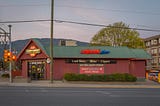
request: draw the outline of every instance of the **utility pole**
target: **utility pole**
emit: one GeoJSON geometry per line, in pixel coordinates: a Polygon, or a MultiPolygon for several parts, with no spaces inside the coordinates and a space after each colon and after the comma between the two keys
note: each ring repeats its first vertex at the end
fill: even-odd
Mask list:
{"type": "Polygon", "coordinates": [[[51,27],[50,32],[50,60],[51,58],[50,67],[50,80],[52,84],[53,82],[53,37],[54,31],[53,33],[54,27],[53,23],[54,19],[54,0],[51,0],[51,24],[50,29],[51,27]]]}
{"type": "MultiPolygon", "coordinates": [[[[11,29],[12,25],[8,25],[9,29],[9,36],[8,34],[9,42],[9,49],[10,53],[12,53],[11,40],[11,29]]],[[[13,81],[12,76],[12,61],[9,62],[9,66],[10,78],[10,83],[14,82],[13,81]]]]}

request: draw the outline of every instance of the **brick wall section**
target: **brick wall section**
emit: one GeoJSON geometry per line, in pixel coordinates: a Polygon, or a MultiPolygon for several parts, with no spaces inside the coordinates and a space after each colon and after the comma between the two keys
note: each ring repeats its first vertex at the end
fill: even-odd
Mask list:
{"type": "MultiPolygon", "coordinates": [[[[121,60],[117,60],[117,64],[105,64],[104,67],[104,71],[105,69],[104,73],[106,74],[121,73],[129,73],[137,77],[141,78],[145,78],[145,61],[139,61],[135,60],[137,61],[121,60]]],[[[54,59],[54,65],[53,76],[55,80],[62,80],[64,76],[65,73],[79,73],[80,68],[79,65],[80,64],[67,63],[66,64],[65,59],[54,59]]],[[[27,65],[27,61],[23,61],[22,66],[22,76],[26,78],[28,77],[28,75],[27,70],[28,72],[27,65]]],[[[46,66],[45,79],[50,79],[50,64],[45,63],[47,64],[44,66],[46,66]]]]}
{"type": "Polygon", "coordinates": [[[139,77],[140,78],[145,78],[145,61],[141,61],[135,60],[136,61],[131,61],[130,68],[131,69],[130,72],[132,74],[135,76],[139,77]]]}
{"type": "Polygon", "coordinates": [[[107,74],[120,73],[129,73],[129,66],[128,62],[130,61],[126,60],[117,60],[117,64],[106,64],[105,67],[105,73],[107,74]]]}
{"type": "Polygon", "coordinates": [[[17,76],[22,76],[22,71],[20,70],[13,70],[12,73],[13,78],[17,76]]]}
{"type": "Polygon", "coordinates": [[[28,73],[27,75],[28,71],[27,62],[26,61],[22,61],[22,75],[25,79],[26,78],[28,77],[28,73]]]}
{"type": "Polygon", "coordinates": [[[58,59],[54,61],[54,74],[53,72],[54,76],[54,79],[59,80],[61,80],[63,77],[65,73],[79,73],[79,65],[77,64],[73,64],[65,63],[65,60],[63,59],[58,59]]]}

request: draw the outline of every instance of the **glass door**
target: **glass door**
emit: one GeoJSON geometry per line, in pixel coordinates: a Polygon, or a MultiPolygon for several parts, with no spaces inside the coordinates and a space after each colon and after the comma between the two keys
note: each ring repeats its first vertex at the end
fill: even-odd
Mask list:
{"type": "Polygon", "coordinates": [[[43,62],[39,61],[35,61],[37,62],[28,62],[28,77],[32,79],[30,80],[41,80],[45,79],[45,62],[41,61],[43,62]]]}

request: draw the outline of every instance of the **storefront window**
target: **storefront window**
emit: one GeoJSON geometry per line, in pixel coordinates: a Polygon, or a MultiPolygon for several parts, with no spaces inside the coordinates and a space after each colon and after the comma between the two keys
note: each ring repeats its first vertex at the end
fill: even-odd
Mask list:
{"type": "Polygon", "coordinates": [[[33,80],[40,80],[45,79],[45,62],[41,61],[37,61],[33,62],[28,62],[28,77],[32,78],[30,79],[33,80]]]}
{"type": "Polygon", "coordinates": [[[151,54],[157,54],[158,51],[157,48],[155,48],[151,50],[151,54]]]}
{"type": "Polygon", "coordinates": [[[151,40],[151,45],[157,45],[157,39],[153,39],[155,40],[151,40]]]}
{"type": "Polygon", "coordinates": [[[146,44],[147,47],[150,46],[150,41],[147,41],[146,44]]]}
{"type": "Polygon", "coordinates": [[[159,62],[159,66],[160,64],[160,58],[158,60],[159,62]]]}
{"type": "Polygon", "coordinates": [[[160,37],[159,39],[159,45],[160,43],[160,37]]]}

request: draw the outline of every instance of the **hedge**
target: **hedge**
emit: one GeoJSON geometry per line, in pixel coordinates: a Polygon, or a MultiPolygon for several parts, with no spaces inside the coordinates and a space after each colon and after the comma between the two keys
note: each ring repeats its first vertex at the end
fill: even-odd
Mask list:
{"type": "Polygon", "coordinates": [[[6,74],[2,74],[1,77],[4,78],[9,78],[10,76],[7,72],[6,74]]]}
{"type": "Polygon", "coordinates": [[[127,73],[123,74],[118,73],[114,74],[107,75],[105,74],[101,75],[95,74],[90,75],[84,74],[67,73],[64,75],[64,79],[68,81],[97,81],[104,82],[115,81],[119,82],[117,81],[124,82],[134,82],[138,79],[136,77],[132,75],[127,73]]]}

